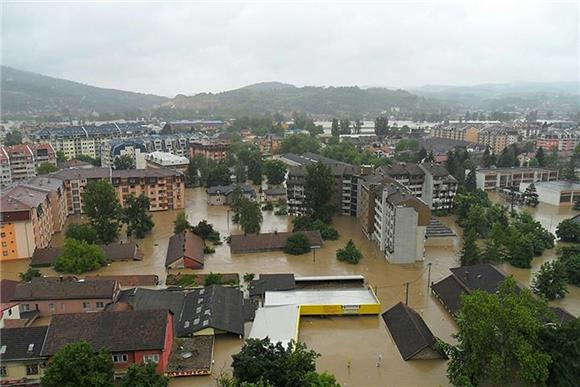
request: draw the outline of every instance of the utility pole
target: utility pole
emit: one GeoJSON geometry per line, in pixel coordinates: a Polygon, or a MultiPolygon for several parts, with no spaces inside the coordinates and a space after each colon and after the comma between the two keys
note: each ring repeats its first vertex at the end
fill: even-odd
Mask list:
{"type": "Polygon", "coordinates": [[[427,284],[428,290],[428,294],[430,294],[430,289],[431,280],[430,282],[431,274],[431,268],[432,264],[430,261],[428,264],[428,279],[427,284]]]}
{"type": "Polygon", "coordinates": [[[405,283],[406,289],[406,299],[405,304],[408,305],[409,291],[409,282],[407,282],[405,283]]]}
{"type": "Polygon", "coordinates": [[[315,254],[316,248],[312,248],[313,254],[313,262],[315,263],[316,262],[315,258],[315,254]]]}
{"type": "Polygon", "coordinates": [[[228,234],[230,231],[230,211],[228,208],[227,213],[227,220],[228,234]]]}

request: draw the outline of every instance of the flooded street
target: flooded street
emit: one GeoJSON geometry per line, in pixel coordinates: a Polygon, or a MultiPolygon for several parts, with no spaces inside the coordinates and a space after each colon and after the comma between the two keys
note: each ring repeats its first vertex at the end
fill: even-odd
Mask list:
{"type": "MultiPolygon", "coordinates": [[[[288,256],[282,252],[273,252],[231,256],[228,244],[217,246],[215,254],[206,256],[204,272],[245,273],[294,273],[298,276],[313,275],[363,274],[371,286],[376,287],[383,311],[400,301],[405,301],[405,283],[409,282],[409,305],[420,313],[434,334],[445,341],[453,341],[451,336],[455,331],[455,326],[448,314],[428,291],[428,264],[431,263],[431,281],[437,281],[450,274],[448,268],[458,266],[456,255],[459,245],[452,248],[427,247],[425,261],[411,265],[397,266],[388,264],[374,243],[365,238],[355,217],[338,217],[333,221],[340,234],[340,241],[327,241],[315,255],[288,256]],[[343,247],[350,237],[361,250],[364,258],[357,266],[336,261],[336,249],[343,247]]],[[[448,385],[446,374],[446,362],[439,360],[417,361],[403,361],[380,316],[360,317],[329,317],[325,318],[307,317],[301,319],[299,339],[322,355],[317,362],[317,370],[334,373],[342,386],[391,386],[448,385]],[[376,367],[379,353],[383,356],[382,366],[376,367]]],[[[173,232],[173,223],[178,211],[154,213],[155,229],[146,239],[137,241],[145,256],[142,262],[118,262],[99,270],[95,274],[157,274],[164,285],[166,273],[164,263],[168,240],[173,232]]],[[[228,222],[228,207],[207,207],[205,189],[189,189],[186,194],[187,212],[190,223],[195,224],[205,218],[225,237],[231,233],[241,233],[238,227],[228,222]]],[[[243,341],[232,337],[217,337],[215,348],[215,362],[212,377],[175,378],[169,383],[172,387],[214,385],[213,379],[223,372],[230,372],[231,355],[239,351],[243,341]]],[[[569,217],[574,212],[540,204],[532,213],[547,228],[552,221],[552,232],[562,219],[569,217]]],[[[285,216],[276,216],[271,212],[264,212],[263,232],[287,231],[291,220],[285,216]]],[[[580,315],[580,289],[570,286],[568,296],[558,303],[575,315],[580,315]]],[[[18,273],[26,270],[29,260],[2,264],[2,278],[18,279],[18,273]]],[[[504,264],[501,269],[512,274],[525,286],[532,280],[530,270],[520,270],[504,264]]],[[[532,272],[537,270],[541,264],[555,256],[555,249],[534,260],[532,272]]],[[[439,219],[458,233],[453,216],[439,219]]],[[[62,244],[62,235],[56,235],[53,245],[62,244]]],[[[180,269],[171,272],[193,273],[198,271],[180,269]]],[[[56,274],[50,269],[42,269],[43,274],[56,274]]]]}

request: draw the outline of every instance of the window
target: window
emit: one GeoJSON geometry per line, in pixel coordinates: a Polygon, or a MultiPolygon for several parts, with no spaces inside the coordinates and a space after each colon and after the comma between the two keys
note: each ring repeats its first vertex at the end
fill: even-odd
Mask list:
{"type": "Polygon", "coordinates": [[[126,354],[113,354],[112,357],[114,363],[127,363],[128,361],[128,355],[126,354]]]}
{"type": "Polygon", "coordinates": [[[98,308],[102,308],[104,307],[104,303],[102,302],[96,302],[96,307],[98,308]]]}
{"type": "Polygon", "coordinates": [[[7,243],[4,241],[1,243],[2,247],[7,247],[7,243]]]}
{"type": "Polygon", "coordinates": [[[4,377],[7,376],[7,371],[5,366],[0,366],[0,376],[4,377]]]}
{"type": "Polygon", "coordinates": [[[56,309],[55,308],[55,304],[53,303],[49,303],[49,311],[52,313],[54,313],[56,309]]]}
{"type": "Polygon", "coordinates": [[[159,361],[159,356],[158,354],[154,354],[152,355],[145,355],[143,359],[144,363],[153,363],[157,364],[159,361]]]}
{"type": "Polygon", "coordinates": [[[83,309],[86,310],[90,310],[90,302],[83,302],[83,309]]]}
{"type": "Polygon", "coordinates": [[[65,303],[61,303],[61,311],[64,312],[65,310],[65,303]]]}
{"type": "Polygon", "coordinates": [[[23,312],[31,311],[30,310],[30,305],[28,304],[21,304],[21,308],[23,312]]]}
{"type": "Polygon", "coordinates": [[[1,232],[3,233],[0,233],[0,237],[6,237],[6,233],[5,232],[1,232]]]}
{"type": "Polygon", "coordinates": [[[38,375],[38,364],[28,364],[26,367],[26,374],[29,375],[38,375]]]}
{"type": "Polygon", "coordinates": [[[2,254],[4,256],[8,256],[8,251],[3,251],[2,254]]]}

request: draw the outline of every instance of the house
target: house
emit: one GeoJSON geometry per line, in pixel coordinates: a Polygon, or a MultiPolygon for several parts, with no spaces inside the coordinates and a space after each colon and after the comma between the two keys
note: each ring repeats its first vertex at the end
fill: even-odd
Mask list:
{"type": "Polygon", "coordinates": [[[263,191],[263,198],[265,202],[274,203],[282,202],[286,202],[286,188],[281,186],[274,186],[276,187],[271,187],[263,191]]]}
{"type": "Polygon", "coordinates": [[[292,290],[296,288],[295,278],[293,273],[283,273],[281,274],[260,274],[258,279],[255,279],[251,281],[248,288],[250,297],[258,297],[263,299],[266,291],[273,291],[292,290]]]}
{"type": "Polygon", "coordinates": [[[256,193],[252,187],[246,184],[237,185],[232,184],[227,186],[215,186],[209,187],[207,191],[208,195],[208,205],[228,205],[232,204],[233,197],[232,195],[237,187],[241,187],[240,188],[242,192],[242,196],[248,199],[252,200],[256,198],[256,193]]]}
{"type": "Polygon", "coordinates": [[[233,254],[273,251],[278,250],[283,250],[289,237],[297,233],[302,233],[309,239],[311,248],[320,248],[323,243],[320,231],[316,230],[311,231],[285,232],[264,233],[258,234],[231,235],[230,247],[232,255],[233,254]]]}
{"type": "Polygon", "coordinates": [[[165,266],[168,268],[180,268],[203,269],[204,265],[204,242],[200,237],[189,230],[184,231],[174,235],[170,238],[166,255],[166,259],[165,266]]]}
{"type": "Polygon", "coordinates": [[[0,384],[11,386],[38,385],[43,374],[46,362],[46,357],[41,354],[45,339],[48,327],[46,326],[39,326],[37,327],[25,327],[0,329],[0,384]]]}
{"type": "Polygon", "coordinates": [[[113,302],[118,298],[119,286],[117,282],[110,280],[88,281],[67,280],[60,278],[44,278],[38,277],[27,283],[21,283],[17,285],[12,301],[20,303],[20,312],[38,311],[39,316],[47,316],[74,313],[103,311],[106,305],[113,302]]]}
{"type": "MultiPolygon", "coordinates": [[[[140,252],[136,243],[132,242],[128,243],[114,243],[107,245],[97,245],[103,252],[107,260],[113,262],[121,261],[140,260],[143,258],[143,254],[140,252]]],[[[32,267],[48,267],[53,265],[61,252],[61,248],[57,247],[49,247],[45,248],[37,248],[34,253],[30,265],[32,267]]]]}
{"type": "Polygon", "coordinates": [[[402,357],[405,361],[419,359],[446,359],[446,355],[436,347],[436,338],[433,334],[420,315],[415,310],[400,302],[381,315],[386,324],[390,334],[394,341],[402,357]]]}
{"type": "Polygon", "coordinates": [[[46,338],[41,354],[49,358],[53,356],[65,345],[83,340],[89,344],[95,352],[106,348],[111,354],[116,373],[123,373],[131,364],[148,363],[157,363],[156,372],[161,373],[166,371],[173,342],[173,314],[165,308],[161,310],[151,310],[65,314],[53,316],[47,331],[46,338]]]}
{"type": "Polygon", "coordinates": [[[145,274],[141,275],[137,274],[138,275],[112,275],[108,276],[104,275],[85,276],[85,280],[113,280],[118,282],[120,287],[152,286],[156,286],[159,285],[159,276],[152,274],[149,275],[145,274]]]}

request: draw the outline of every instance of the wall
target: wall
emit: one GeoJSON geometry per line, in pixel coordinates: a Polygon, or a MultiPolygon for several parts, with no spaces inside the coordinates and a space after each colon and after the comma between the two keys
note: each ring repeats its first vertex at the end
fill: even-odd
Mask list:
{"type": "Polygon", "coordinates": [[[49,316],[53,314],[81,313],[86,312],[94,312],[102,310],[102,308],[96,308],[96,302],[103,302],[103,307],[112,302],[112,299],[105,299],[66,300],[34,301],[20,301],[20,312],[26,311],[24,305],[29,305],[30,310],[38,310],[41,317],[45,316],[49,316]],[[83,307],[83,302],[90,302],[90,310],[85,311],[83,307]],[[54,304],[54,312],[50,311],[49,304],[54,304]],[[64,311],[63,308],[63,303],[64,305],[64,311]]]}
{"type": "Polygon", "coordinates": [[[13,381],[20,380],[24,378],[35,380],[40,380],[43,374],[43,368],[39,365],[45,361],[42,360],[33,360],[25,362],[2,362],[2,366],[6,367],[7,376],[0,378],[3,386],[6,381],[13,381]],[[26,375],[26,364],[39,364],[38,371],[39,371],[38,375],[26,375]]]}

